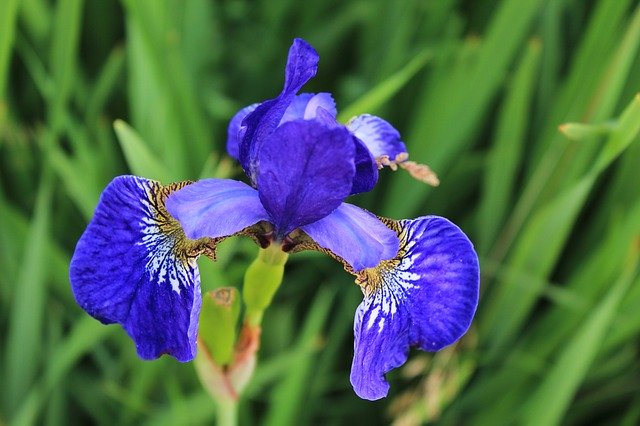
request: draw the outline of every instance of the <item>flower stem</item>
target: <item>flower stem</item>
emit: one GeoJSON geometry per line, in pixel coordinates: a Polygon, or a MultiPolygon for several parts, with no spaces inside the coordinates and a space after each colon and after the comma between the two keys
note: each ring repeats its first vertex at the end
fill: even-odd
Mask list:
{"type": "Polygon", "coordinates": [[[264,310],[270,305],[273,298],[282,281],[284,270],[284,266],[288,258],[288,254],[282,251],[280,246],[273,244],[267,248],[260,250],[257,257],[251,264],[247,270],[244,278],[243,297],[246,307],[245,319],[251,326],[260,326],[264,310]]]}
{"type": "Polygon", "coordinates": [[[234,399],[226,398],[220,398],[216,400],[217,402],[217,426],[236,426],[238,423],[238,401],[234,399]]]}

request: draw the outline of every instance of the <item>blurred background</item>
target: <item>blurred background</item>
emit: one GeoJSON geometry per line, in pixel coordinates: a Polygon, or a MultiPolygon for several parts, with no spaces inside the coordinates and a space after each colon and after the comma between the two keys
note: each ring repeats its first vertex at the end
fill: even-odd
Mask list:
{"type": "MultiPolygon", "coordinates": [[[[265,318],[260,365],[241,405],[241,424],[287,425],[292,424],[481,424],[640,424],[640,284],[637,255],[640,250],[640,98],[640,5],[634,0],[331,0],[327,1],[81,0],[2,0],[0,12],[0,424],[200,425],[215,422],[215,407],[200,386],[192,366],[165,357],[152,363],[138,360],[133,344],[119,326],[102,326],[75,305],[67,277],[69,259],[105,185],[116,175],[131,173],[167,182],[213,176],[241,178],[243,172],[225,154],[226,124],[240,107],[275,96],[281,90],[287,50],[294,37],[304,37],[321,55],[319,74],[304,90],[333,92],[343,121],[364,111],[384,117],[400,130],[413,160],[431,165],[443,182],[437,189],[425,186],[401,172],[383,171],[376,190],[351,201],[387,217],[405,218],[437,213],[458,223],[476,244],[482,267],[482,297],[473,327],[459,343],[434,355],[413,350],[407,365],[389,374],[391,393],[378,403],[358,400],[349,383],[354,312],[363,295],[337,263],[314,253],[291,256],[283,284],[265,318]]],[[[240,284],[244,270],[258,249],[240,237],[223,243],[216,264],[201,258],[203,289],[240,284]]]]}

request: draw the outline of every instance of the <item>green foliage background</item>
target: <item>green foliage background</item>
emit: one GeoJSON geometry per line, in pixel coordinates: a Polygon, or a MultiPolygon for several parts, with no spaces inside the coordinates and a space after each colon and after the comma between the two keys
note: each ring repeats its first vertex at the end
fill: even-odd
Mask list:
{"type": "MultiPolygon", "coordinates": [[[[210,176],[241,177],[240,169],[225,156],[226,123],[239,107],[277,95],[281,87],[286,53],[293,37],[305,37],[322,57],[319,74],[305,90],[334,92],[344,119],[362,112],[379,114],[400,128],[413,159],[431,165],[443,182],[434,190],[399,173],[384,172],[376,190],[354,202],[394,219],[437,213],[457,222],[476,244],[482,264],[482,298],[474,326],[460,343],[435,355],[413,352],[407,366],[389,375],[392,386],[388,399],[373,403],[357,399],[349,384],[353,314],[362,294],[336,263],[315,254],[292,255],[282,286],[265,318],[260,366],[241,406],[242,424],[480,424],[640,424],[640,279],[638,273],[640,226],[640,59],[640,6],[633,0],[417,0],[269,1],[139,0],[3,0],[0,11],[0,425],[133,424],[213,424],[216,409],[198,383],[192,365],[165,358],[149,363],[136,358],[134,346],[118,326],[102,326],[75,306],[66,272],[74,245],[91,216],[102,188],[116,175],[134,173],[166,182],[210,176]]],[[[217,263],[202,261],[203,288],[241,284],[242,272],[257,250],[250,242],[238,238],[222,245],[217,263]]]]}

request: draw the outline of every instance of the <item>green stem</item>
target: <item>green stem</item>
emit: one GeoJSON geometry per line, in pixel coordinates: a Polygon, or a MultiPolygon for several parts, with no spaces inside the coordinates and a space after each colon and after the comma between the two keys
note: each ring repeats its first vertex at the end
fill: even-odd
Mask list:
{"type": "Polygon", "coordinates": [[[282,281],[284,270],[284,266],[288,258],[288,254],[282,251],[279,245],[273,244],[265,249],[260,249],[257,257],[251,264],[247,270],[244,278],[243,297],[246,307],[245,319],[251,326],[260,326],[264,310],[269,306],[274,296],[282,281]]]}
{"type": "Polygon", "coordinates": [[[233,399],[223,398],[219,398],[217,401],[217,426],[235,426],[238,424],[238,420],[237,416],[238,412],[238,401],[233,399]]]}

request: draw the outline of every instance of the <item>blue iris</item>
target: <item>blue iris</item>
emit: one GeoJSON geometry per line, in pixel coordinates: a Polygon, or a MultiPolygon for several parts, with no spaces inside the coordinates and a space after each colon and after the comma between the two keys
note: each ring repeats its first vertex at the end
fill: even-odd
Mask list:
{"type": "Polygon", "coordinates": [[[315,249],[330,254],[354,275],[365,296],[357,310],[354,327],[355,339],[351,380],[357,395],[371,400],[385,396],[389,387],[383,375],[404,363],[411,345],[431,352],[457,341],[468,328],[477,306],[479,274],[477,257],[467,237],[452,222],[434,216],[398,221],[383,219],[344,201],[350,195],[371,190],[378,179],[378,168],[396,159],[406,162],[406,148],[396,130],[388,122],[371,115],[359,115],[345,126],[337,123],[335,103],[329,94],[297,94],[304,84],[315,75],[319,58],[312,46],[297,38],[289,51],[284,88],[276,98],[241,109],[229,124],[227,152],[240,162],[249,179],[249,184],[234,180],[212,179],[167,185],[135,176],[118,176],[105,188],[92,220],[79,241],[71,263],[70,278],[76,301],[90,314],[105,323],[120,323],[134,340],[140,357],[153,360],[165,352],[184,362],[195,357],[198,320],[201,301],[196,257],[203,254],[215,258],[215,246],[221,239],[240,234],[251,236],[260,245],[278,244],[285,250],[315,249]]]}

